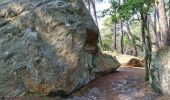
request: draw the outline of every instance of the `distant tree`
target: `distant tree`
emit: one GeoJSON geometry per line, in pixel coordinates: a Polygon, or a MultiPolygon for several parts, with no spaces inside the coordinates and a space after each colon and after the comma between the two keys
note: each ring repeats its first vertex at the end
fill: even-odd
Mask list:
{"type": "Polygon", "coordinates": [[[120,25],[120,32],[121,30],[120,34],[121,38],[120,43],[121,41],[120,45],[121,49],[121,53],[124,54],[124,35],[123,26],[123,22],[121,20],[120,25]]]}
{"type": "MultiPolygon", "coordinates": [[[[154,22],[151,22],[151,26],[153,30],[154,34],[155,32],[156,42],[156,47],[159,48],[160,46],[161,38],[160,40],[161,36],[159,31],[157,31],[157,14],[158,16],[157,6],[155,2],[154,11],[154,22]]],[[[150,17],[150,21],[153,21],[151,19],[150,17]]]]}
{"type": "Polygon", "coordinates": [[[135,39],[134,39],[130,29],[128,21],[126,21],[126,25],[128,37],[129,37],[130,41],[132,41],[132,43],[134,50],[134,56],[138,56],[138,53],[136,45],[135,39]]]}
{"type": "MultiPolygon", "coordinates": [[[[120,34],[121,38],[121,40],[120,43],[121,41],[120,45],[121,49],[121,53],[124,54],[124,35],[123,26],[123,22],[120,18],[120,29],[121,33],[120,31],[121,36],[120,34]]],[[[119,8],[121,4],[121,2],[122,1],[118,0],[118,4],[119,8]]]]}
{"type": "Polygon", "coordinates": [[[117,28],[116,25],[118,24],[114,23],[114,49],[117,50],[117,33],[116,30],[117,32],[117,28]]]}

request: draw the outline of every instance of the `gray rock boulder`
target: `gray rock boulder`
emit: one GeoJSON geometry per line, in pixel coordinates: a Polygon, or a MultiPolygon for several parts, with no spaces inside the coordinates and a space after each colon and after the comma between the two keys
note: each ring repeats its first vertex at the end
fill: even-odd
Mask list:
{"type": "Polygon", "coordinates": [[[170,96],[170,47],[165,47],[160,49],[153,55],[152,59],[150,73],[151,74],[150,81],[151,85],[156,92],[165,94],[166,95],[170,96]]]}
{"type": "Polygon", "coordinates": [[[120,65],[118,61],[114,58],[110,56],[101,53],[97,46],[99,33],[97,28],[90,14],[86,8],[82,0],[5,0],[0,2],[0,96],[21,96],[29,94],[48,95],[66,95],[86,84],[97,76],[104,72],[104,73],[113,71],[117,69],[120,65]]]}

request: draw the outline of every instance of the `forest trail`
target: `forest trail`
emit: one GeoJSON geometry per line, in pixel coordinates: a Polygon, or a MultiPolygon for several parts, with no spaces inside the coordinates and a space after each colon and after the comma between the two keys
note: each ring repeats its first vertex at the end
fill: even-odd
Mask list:
{"type": "Polygon", "coordinates": [[[160,96],[152,91],[150,87],[148,87],[148,83],[144,81],[144,73],[145,69],[140,67],[120,67],[116,72],[108,74],[93,81],[91,83],[79,90],[74,93],[72,99],[68,99],[71,100],[168,100],[166,97],[160,96]]]}

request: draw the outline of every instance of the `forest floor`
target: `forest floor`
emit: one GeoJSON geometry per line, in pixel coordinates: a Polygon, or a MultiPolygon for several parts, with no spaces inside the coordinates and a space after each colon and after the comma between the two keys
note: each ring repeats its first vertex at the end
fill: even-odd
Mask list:
{"type": "Polygon", "coordinates": [[[67,100],[170,100],[166,98],[167,97],[161,96],[153,92],[152,91],[147,82],[145,82],[144,77],[144,68],[136,67],[120,67],[116,72],[108,74],[93,81],[79,90],[72,94],[72,98],[67,100]]]}

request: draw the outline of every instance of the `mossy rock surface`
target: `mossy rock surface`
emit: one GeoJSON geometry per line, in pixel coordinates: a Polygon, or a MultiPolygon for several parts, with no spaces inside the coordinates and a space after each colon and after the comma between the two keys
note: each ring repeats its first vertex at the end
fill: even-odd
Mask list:
{"type": "Polygon", "coordinates": [[[116,59],[112,57],[112,64],[110,64],[110,58],[106,57],[101,53],[97,44],[98,42],[99,31],[91,15],[84,5],[83,0],[4,0],[0,2],[0,96],[23,96],[29,92],[32,93],[44,95],[48,95],[50,93],[61,95],[70,94],[70,93],[91,81],[91,80],[96,78],[96,73],[93,69],[98,69],[100,74],[103,72],[109,72],[113,69],[115,70],[119,67],[116,59]],[[93,57],[98,57],[102,58],[101,62],[109,63],[107,67],[108,68],[104,68],[97,63],[94,63],[93,57]],[[101,57],[104,56],[105,60],[101,57]],[[57,91],[59,92],[52,92],[57,91]]]}
{"type": "Polygon", "coordinates": [[[164,48],[160,48],[157,52],[153,54],[151,65],[150,72],[151,76],[150,74],[150,83],[154,90],[159,93],[162,94],[169,95],[170,97],[170,47],[162,47],[164,48]]]}

